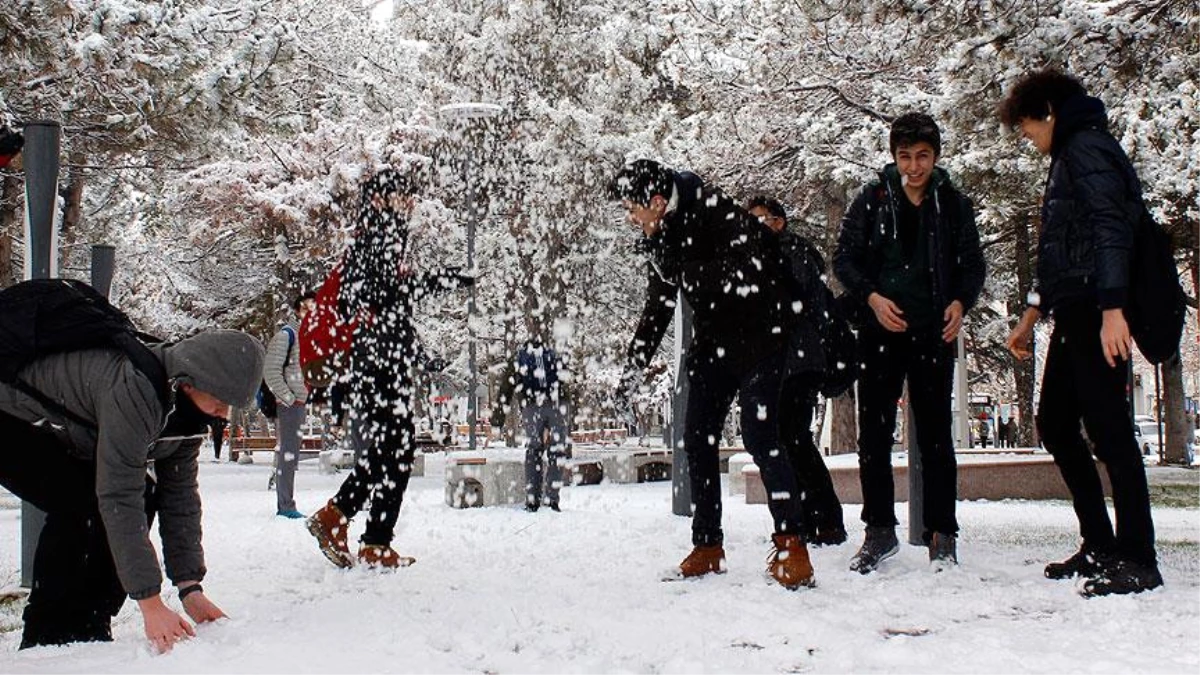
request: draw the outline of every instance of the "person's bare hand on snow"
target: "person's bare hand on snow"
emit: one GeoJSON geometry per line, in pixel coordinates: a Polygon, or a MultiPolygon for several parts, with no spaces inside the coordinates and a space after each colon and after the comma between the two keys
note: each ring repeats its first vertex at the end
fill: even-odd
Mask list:
{"type": "Polygon", "coordinates": [[[143,616],[145,635],[159,654],[166,653],[170,651],[177,642],[188,639],[195,636],[194,628],[188,621],[165,605],[159,596],[154,596],[138,600],[139,608],[143,616]]]}

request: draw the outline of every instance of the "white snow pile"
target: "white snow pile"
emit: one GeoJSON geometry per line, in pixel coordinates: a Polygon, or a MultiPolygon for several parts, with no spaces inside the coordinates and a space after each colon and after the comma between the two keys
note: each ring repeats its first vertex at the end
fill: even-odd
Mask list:
{"type": "MultiPolygon", "coordinates": [[[[562,494],[563,513],[528,513],[517,506],[455,510],[444,505],[443,456],[428,456],[426,477],[413,479],[401,515],[396,548],[419,559],[415,566],[392,573],[335,569],[321,556],[302,522],[274,517],[275,496],[266,491],[270,455],[260,452],[255,465],[201,464],[208,594],[232,618],[198,629],[198,636],[163,657],[150,654],[134,604],[128,602],[114,624],[115,642],[17,651],[20,618],[11,605],[0,619],[0,673],[183,673],[219,672],[624,673],[990,672],[1061,673],[1200,672],[1200,510],[1156,507],[1154,514],[1165,588],[1138,596],[1084,599],[1074,583],[1043,579],[1044,562],[1071,554],[1077,546],[1075,518],[1067,502],[960,503],[960,568],[934,574],[923,548],[906,546],[876,574],[861,577],[846,567],[863,534],[856,505],[845,506],[851,541],[812,552],[818,587],[790,593],[764,577],[771,523],[766,508],[725,497],[727,574],[693,581],[661,581],[690,549],[689,519],[670,515],[670,483],[569,487],[562,494]]],[[[12,589],[19,582],[19,508],[6,494],[0,516],[0,584],[12,589]]],[[[307,460],[296,478],[300,509],[310,513],[334,493],[344,475],[323,475],[307,460]]],[[[896,508],[905,534],[905,505],[896,508]]]]}

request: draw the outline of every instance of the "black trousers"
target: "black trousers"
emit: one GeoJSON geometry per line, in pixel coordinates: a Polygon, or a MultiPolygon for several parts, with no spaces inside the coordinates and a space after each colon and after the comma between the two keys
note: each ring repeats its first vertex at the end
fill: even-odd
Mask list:
{"type": "Polygon", "coordinates": [[[355,375],[350,394],[350,413],[355,430],[367,445],[367,449],[359,458],[351,474],[345,479],[333,501],[347,518],[352,518],[369,503],[368,518],[361,543],[372,545],[390,545],[404,495],[410,479],[415,453],[415,428],[412,416],[412,383],[406,378],[398,382],[396,372],[370,372],[355,375]]]}
{"type": "MultiPolygon", "coordinates": [[[[126,594],[119,581],[95,494],[95,463],[70,455],[66,446],[54,435],[18,419],[0,412],[0,438],[4,438],[4,448],[0,453],[0,485],[46,513],[45,524],[38,541],[33,566],[33,585],[24,614],[24,630],[20,648],[91,641],[111,641],[111,620],[124,604],[126,594]]],[[[156,509],[152,484],[147,480],[147,518],[152,521],[156,509]]]]}
{"type": "Polygon", "coordinates": [[[776,533],[801,535],[801,505],[793,471],[785,453],[780,451],[779,432],[779,398],[782,381],[783,354],[778,353],[739,373],[720,358],[689,355],[687,365],[689,382],[684,433],[684,449],[687,455],[694,515],[692,525],[694,546],[709,546],[723,543],[721,491],[718,445],[725,419],[735,396],[740,397],[742,434],[746,447],[759,468],[768,496],[768,507],[772,516],[776,533]]]}
{"type": "Polygon", "coordinates": [[[1146,565],[1156,565],[1153,528],[1145,469],[1135,437],[1126,391],[1127,366],[1122,363],[1113,368],[1104,360],[1100,338],[1102,316],[1098,308],[1077,304],[1053,310],[1055,324],[1046,360],[1037,419],[1038,429],[1045,447],[1052,454],[1071,493],[1085,546],[1101,551],[1114,552],[1127,559],[1146,565]],[[1111,483],[1117,522],[1114,534],[1092,452],[1105,466],[1111,483]],[[1093,445],[1090,450],[1080,431],[1080,421],[1093,445]]]}
{"type": "Polygon", "coordinates": [[[933,532],[956,536],[957,467],[951,429],[952,420],[950,407],[954,364],[953,346],[944,342],[939,333],[933,331],[892,333],[870,325],[860,333],[862,371],[858,386],[860,480],[863,492],[862,520],[869,526],[894,527],[897,523],[894,511],[895,496],[891,457],[898,402],[907,379],[922,467],[925,540],[929,541],[933,532]]]}
{"type": "Polygon", "coordinates": [[[780,435],[782,444],[792,465],[801,500],[804,533],[808,539],[819,531],[844,530],[842,506],[834,488],[830,474],[811,432],[811,426],[817,398],[816,388],[809,379],[802,376],[786,378],[782,386],[780,401],[780,435]]]}

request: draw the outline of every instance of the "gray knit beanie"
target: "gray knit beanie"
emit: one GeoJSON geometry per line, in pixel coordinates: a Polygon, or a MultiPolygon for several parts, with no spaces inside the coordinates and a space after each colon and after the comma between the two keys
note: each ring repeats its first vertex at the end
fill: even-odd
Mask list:
{"type": "Polygon", "coordinates": [[[188,338],[168,347],[165,352],[165,364],[168,376],[182,383],[187,383],[229,405],[239,408],[249,407],[253,402],[261,382],[265,350],[260,340],[240,331],[230,330],[212,330],[188,338]]]}

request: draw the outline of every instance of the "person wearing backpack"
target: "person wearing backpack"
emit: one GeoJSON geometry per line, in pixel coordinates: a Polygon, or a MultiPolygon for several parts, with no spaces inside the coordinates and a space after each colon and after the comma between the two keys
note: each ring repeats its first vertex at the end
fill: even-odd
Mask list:
{"type": "Polygon", "coordinates": [[[747,450],[761,471],[773,524],[772,545],[765,573],[789,591],[814,585],[814,574],[803,532],[800,500],[793,469],[779,446],[779,395],[784,375],[790,302],[782,273],[770,268],[778,259],[770,254],[774,239],[754,217],[694,173],[672,170],[653,160],[641,159],[624,166],[609,184],[609,197],[618,200],[641,236],[641,247],[647,253],[646,292],[640,321],[626,349],[624,374],[614,398],[619,412],[628,416],[631,387],[636,387],[671,322],[678,298],[682,295],[694,311],[694,333],[683,365],[690,385],[683,435],[693,505],[692,550],[677,567],[677,577],[690,578],[725,572],[718,445],[724,421],[735,398],[741,403],[741,427],[747,450]]]}
{"type": "MultiPolygon", "coordinates": [[[[240,331],[213,330],[170,344],[95,343],[91,347],[47,353],[34,344],[35,358],[20,366],[15,378],[0,379],[0,485],[47,513],[33,563],[33,585],[24,614],[21,648],[86,641],[112,641],[111,622],[128,596],[138,603],[146,636],[159,652],[169,651],[175,643],[194,635],[192,624],[163,603],[159,559],[150,539],[150,522],[157,513],[163,563],[187,616],[197,624],[225,617],[200,586],[206,573],[201,531],[201,504],[197,481],[199,452],[212,418],[228,416],[230,408],[250,405],[260,380],[264,353],[260,341],[240,331]]],[[[101,329],[76,326],[78,334],[99,334],[101,329]]],[[[0,322],[10,326],[12,317],[0,311],[0,322]]],[[[11,331],[0,338],[0,350],[5,350],[11,331]]],[[[43,333],[34,340],[50,340],[53,336],[43,333]]]]}
{"type": "Polygon", "coordinates": [[[1054,458],[1071,493],[1083,540],[1079,550],[1063,561],[1047,564],[1044,575],[1052,579],[1086,578],[1082,592],[1088,596],[1136,593],[1163,585],[1158,569],[1147,481],[1126,396],[1127,368],[1132,342],[1126,315],[1132,281],[1131,260],[1136,228],[1145,216],[1141,184],[1127,155],[1109,131],[1105,105],[1072,76],[1051,69],[1027,74],[1017,81],[999,107],[1000,120],[1030,141],[1037,151],[1052,158],[1043,198],[1037,261],[1037,282],[1028,307],[1007,340],[1008,349],[1019,359],[1031,358],[1030,342],[1036,322],[1046,314],[1054,319],[1036,419],[1041,440],[1054,458]],[[1114,533],[1093,454],[1104,463],[1111,483],[1117,523],[1114,533]],[[1081,419],[1092,449],[1080,433],[1081,419]]]}
{"type": "Polygon", "coordinates": [[[384,168],[362,184],[358,230],[341,266],[338,311],[344,323],[357,318],[350,350],[349,371],[345,376],[350,388],[349,399],[352,433],[360,434],[369,446],[335,496],[306,522],[326,558],[338,567],[350,567],[356,564],[348,545],[348,523],[369,503],[368,517],[356,560],[370,567],[395,568],[412,564],[416,559],[398,554],[391,546],[403,496],[409,482],[416,449],[413,415],[414,369],[420,367],[420,349],[412,316],[418,302],[426,296],[472,285],[475,279],[453,268],[417,273],[408,262],[408,220],[414,209],[418,187],[415,176],[384,168]]]}
{"type": "Polygon", "coordinates": [[[566,457],[567,429],[565,418],[567,411],[567,398],[564,384],[560,378],[559,355],[537,335],[524,343],[501,377],[496,406],[490,420],[494,427],[503,427],[507,411],[519,403],[523,428],[527,438],[525,465],[526,487],[526,511],[535,512],[544,504],[556,512],[560,511],[559,496],[562,483],[562,462],[566,457]]]}
{"type": "Polygon", "coordinates": [[[263,375],[264,380],[275,400],[277,443],[275,470],[275,486],[278,516],[296,520],[305,516],[297,510],[294,498],[294,481],[300,455],[303,425],[306,419],[309,393],[301,371],[297,336],[300,324],[314,303],[314,293],[306,293],[296,297],[292,304],[295,319],[287,323],[276,333],[267,346],[263,375]]]}
{"type": "MultiPolygon", "coordinates": [[[[787,371],[780,394],[780,439],[786,449],[800,490],[805,538],[815,546],[838,545],[846,540],[842,506],[834,488],[828,469],[812,435],[811,424],[822,382],[829,367],[827,361],[834,350],[827,349],[823,336],[829,332],[826,324],[834,320],[832,296],[822,278],[825,266],[822,256],[808,240],[788,230],[786,212],[782,203],[762,195],[751,198],[745,205],[746,210],[758,219],[776,236],[782,260],[779,268],[785,272],[793,303],[793,321],[789,331],[790,336],[787,371]]],[[[842,369],[852,369],[853,364],[842,363],[842,369]]]]}
{"type": "Polygon", "coordinates": [[[925,113],[907,113],[893,120],[888,141],[893,160],[855,198],[843,220],[834,257],[834,272],[845,287],[858,317],[861,361],[858,389],[860,479],[863,493],[862,519],[866,526],[864,542],[849,564],[851,569],[867,575],[899,550],[894,509],[895,495],[891,460],[898,401],[906,382],[922,460],[924,537],[933,568],[957,564],[957,469],[952,431],[951,404],[955,343],[967,312],[974,306],[983,286],[985,270],[971,201],[952,184],[948,172],[936,165],[942,150],[940,130],[934,120],[925,113]]]}

